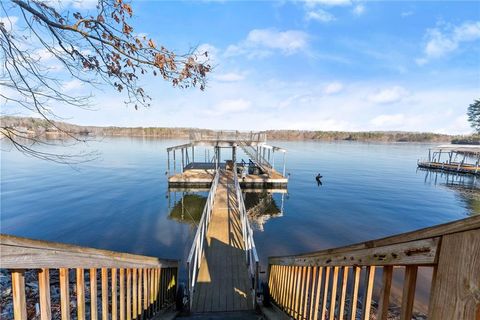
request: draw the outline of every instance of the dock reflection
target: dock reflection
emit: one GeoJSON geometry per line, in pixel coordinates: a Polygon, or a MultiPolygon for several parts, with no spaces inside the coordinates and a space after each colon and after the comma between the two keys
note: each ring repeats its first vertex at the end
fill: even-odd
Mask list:
{"type": "Polygon", "coordinates": [[[424,182],[425,184],[443,187],[453,190],[456,194],[465,204],[469,209],[470,216],[480,214],[480,181],[476,175],[472,175],[448,172],[438,170],[424,169],[419,169],[417,170],[425,173],[424,182]]]}
{"type": "MultiPolygon", "coordinates": [[[[246,208],[252,227],[258,231],[263,231],[265,223],[272,218],[278,218],[284,216],[284,204],[287,193],[287,189],[273,189],[269,190],[255,189],[245,189],[243,193],[246,208]],[[280,196],[273,196],[277,194],[280,196]]],[[[209,188],[169,188],[167,193],[169,213],[169,218],[178,222],[189,224],[196,227],[200,221],[208,195],[209,188]]]]}

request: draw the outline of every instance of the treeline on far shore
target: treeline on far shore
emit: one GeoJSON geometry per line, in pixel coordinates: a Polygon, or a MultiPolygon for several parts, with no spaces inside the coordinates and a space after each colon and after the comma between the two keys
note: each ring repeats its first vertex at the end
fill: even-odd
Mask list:
{"type": "MultiPolygon", "coordinates": [[[[38,137],[57,138],[68,137],[63,131],[76,135],[101,136],[117,136],[154,137],[188,139],[191,131],[212,132],[212,130],[205,129],[187,128],[143,127],[116,127],[82,126],[61,122],[55,121],[54,125],[43,119],[27,117],[15,117],[5,116],[0,118],[1,126],[11,128],[26,135],[38,137]]],[[[309,140],[342,141],[366,141],[389,142],[423,142],[469,144],[480,144],[480,135],[452,135],[421,132],[381,131],[359,132],[333,131],[280,130],[268,130],[263,132],[265,132],[269,140],[309,140]]]]}

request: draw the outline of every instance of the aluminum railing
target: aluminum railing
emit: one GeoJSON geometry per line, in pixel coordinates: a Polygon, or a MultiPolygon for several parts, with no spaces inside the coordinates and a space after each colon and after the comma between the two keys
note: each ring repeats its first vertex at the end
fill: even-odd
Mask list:
{"type": "Polygon", "coordinates": [[[229,130],[231,131],[207,131],[203,132],[199,131],[194,131],[190,132],[190,141],[208,141],[217,140],[238,141],[242,141],[262,143],[266,143],[266,134],[259,132],[244,132],[229,130]]]}
{"type": "Polygon", "coordinates": [[[204,245],[206,241],[206,236],[214,203],[214,200],[220,176],[220,170],[216,170],[216,171],[202,215],[200,222],[198,226],[190,252],[187,260],[188,286],[189,304],[191,308],[194,288],[200,267],[204,245]]]}
{"type": "Polygon", "coordinates": [[[253,231],[251,227],[249,222],[244,200],[238,178],[237,171],[237,167],[235,162],[234,167],[233,175],[234,179],[234,184],[242,228],[242,232],[244,243],[245,255],[250,277],[252,281],[252,292],[253,302],[255,306],[255,300],[256,292],[258,288],[259,272],[259,261],[253,236],[253,231]]]}

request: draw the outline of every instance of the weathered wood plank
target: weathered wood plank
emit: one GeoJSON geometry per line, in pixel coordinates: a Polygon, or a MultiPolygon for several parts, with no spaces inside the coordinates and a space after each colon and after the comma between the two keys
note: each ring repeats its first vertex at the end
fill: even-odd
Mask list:
{"type": "Polygon", "coordinates": [[[377,319],[382,320],[386,320],[388,315],[389,300],[392,281],[393,270],[393,266],[384,266],[383,269],[382,280],[382,284],[377,314],[377,319]]]}
{"type": "Polygon", "coordinates": [[[89,271],[90,283],[90,308],[91,320],[97,320],[98,318],[98,307],[97,296],[98,286],[97,279],[97,269],[93,268],[92,267],[89,271]]]}
{"type": "Polygon", "coordinates": [[[143,269],[143,311],[146,316],[148,313],[149,293],[148,291],[149,281],[148,269],[143,269]]]}
{"type": "Polygon", "coordinates": [[[59,271],[60,290],[61,310],[61,316],[62,320],[69,320],[70,318],[70,305],[69,282],[69,270],[66,268],[60,268],[59,271]]]}
{"type": "Polygon", "coordinates": [[[313,319],[313,316],[315,308],[315,299],[314,301],[315,293],[315,285],[317,282],[317,271],[318,267],[311,267],[313,268],[312,275],[312,281],[311,279],[312,284],[310,294],[310,300],[309,315],[308,319],[313,319]]]}
{"type": "Polygon", "coordinates": [[[329,318],[330,319],[334,319],[335,317],[335,311],[336,301],[337,291],[338,279],[339,267],[334,267],[333,269],[332,286],[330,298],[329,318]]]}
{"type": "Polygon", "coordinates": [[[85,286],[84,273],[84,269],[82,268],[77,268],[76,271],[76,282],[77,304],[77,319],[81,320],[85,320],[85,286]]]}
{"type": "Polygon", "coordinates": [[[0,268],[12,269],[19,268],[29,269],[48,268],[100,268],[104,267],[115,268],[140,267],[178,267],[178,260],[160,259],[153,257],[89,248],[59,243],[29,239],[10,235],[0,234],[0,250],[2,253],[2,258],[0,261],[0,268]]]}
{"type": "Polygon", "coordinates": [[[309,295],[310,289],[309,291],[311,281],[310,276],[312,267],[307,267],[306,285],[304,295],[304,300],[303,305],[304,303],[304,308],[302,314],[302,318],[307,319],[308,317],[308,303],[309,295]]]}
{"type": "Polygon", "coordinates": [[[314,315],[313,319],[316,320],[318,319],[319,308],[321,289],[322,291],[322,281],[323,271],[323,267],[319,267],[318,274],[317,285],[315,302],[314,307],[314,315]]]}
{"type": "Polygon", "coordinates": [[[352,270],[353,280],[353,284],[351,289],[349,314],[349,318],[350,320],[354,320],[356,319],[356,315],[358,296],[359,283],[360,279],[361,267],[353,267],[352,270]]]}
{"type": "Polygon", "coordinates": [[[338,318],[339,320],[343,320],[344,319],[346,296],[348,280],[349,267],[344,266],[343,268],[342,266],[342,284],[340,296],[339,307],[338,318]]]}
{"type": "Polygon", "coordinates": [[[143,270],[141,269],[137,269],[138,274],[137,285],[138,285],[136,289],[137,289],[137,317],[140,318],[141,318],[142,314],[142,308],[143,310],[142,303],[142,290],[143,270]]]}
{"type": "Polygon", "coordinates": [[[439,236],[438,238],[418,240],[407,243],[394,244],[380,247],[353,250],[349,252],[317,253],[307,256],[302,255],[298,256],[282,257],[274,258],[276,257],[269,258],[269,263],[273,264],[284,265],[309,266],[364,266],[375,265],[379,266],[388,265],[431,265],[435,264],[436,253],[439,240],[439,236]]]}
{"type": "Polygon", "coordinates": [[[324,283],[323,294],[322,298],[323,298],[321,309],[321,318],[319,319],[325,319],[327,308],[326,309],[327,304],[327,300],[329,289],[330,275],[330,271],[331,267],[326,267],[325,270],[325,279],[324,283]]]}
{"type": "Polygon", "coordinates": [[[45,268],[39,270],[38,274],[39,290],[40,316],[41,320],[51,320],[51,305],[50,286],[50,282],[49,269],[45,268]]]}
{"type": "Polygon", "coordinates": [[[480,304],[479,300],[480,284],[480,232],[477,230],[472,230],[461,234],[454,234],[443,237],[440,252],[438,266],[435,279],[436,283],[432,290],[429,308],[429,319],[480,319],[480,304]]]}
{"type": "Polygon", "coordinates": [[[418,267],[414,266],[407,266],[405,269],[405,277],[403,287],[402,301],[401,308],[401,320],[409,320],[412,318],[413,306],[415,293],[417,274],[418,267]]]}
{"type": "Polygon", "coordinates": [[[14,317],[15,320],[27,320],[26,300],[25,293],[25,281],[24,270],[15,269],[11,273],[12,293],[14,317]]]}
{"type": "MultiPolygon", "coordinates": [[[[269,264],[292,264],[286,262],[293,262],[293,259],[298,259],[319,256],[334,256],[338,254],[364,249],[369,249],[387,246],[409,242],[413,242],[420,240],[435,238],[441,236],[462,232],[470,230],[480,229],[480,216],[474,216],[468,218],[448,223],[401,234],[379,239],[359,243],[347,246],[308,253],[297,255],[270,257],[269,260],[269,264]]],[[[335,262],[330,265],[337,265],[335,262]]],[[[375,264],[379,266],[384,264],[375,264]]]]}
{"type": "Polygon", "coordinates": [[[119,312],[120,320],[125,320],[125,269],[121,268],[119,271],[119,312]]]}
{"type": "Polygon", "coordinates": [[[137,298],[137,270],[138,269],[134,268],[132,270],[132,319],[137,319],[138,315],[137,298]]]}
{"type": "Polygon", "coordinates": [[[131,320],[132,318],[132,271],[130,268],[126,269],[126,303],[125,301],[126,309],[126,318],[127,320],[131,320]]]}
{"type": "Polygon", "coordinates": [[[362,319],[365,320],[369,320],[370,318],[370,313],[372,302],[372,297],[374,282],[375,270],[376,266],[370,266],[366,268],[365,283],[364,290],[362,314],[362,319]]]}
{"type": "Polygon", "coordinates": [[[108,269],[106,268],[102,268],[101,271],[101,287],[102,307],[102,320],[105,319],[109,319],[109,313],[108,294],[109,296],[108,289],[108,269]]]}

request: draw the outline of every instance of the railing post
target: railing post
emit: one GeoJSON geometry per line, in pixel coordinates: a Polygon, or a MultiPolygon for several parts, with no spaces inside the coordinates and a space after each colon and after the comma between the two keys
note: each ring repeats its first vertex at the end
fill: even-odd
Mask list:
{"type": "Polygon", "coordinates": [[[11,275],[12,287],[13,302],[14,310],[14,320],[26,320],[27,318],[26,302],[25,291],[25,281],[24,270],[17,270],[12,271],[11,275]]]}
{"type": "Polygon", "coordinates": [[[438,256],[438,264],[432,288],[429,305],[429,319],[475,319],[478,315],[478,292],[480,292],[480,274],[479,270],[480,262],[480,233],[478,229],[443,236],[438,256]]]}

